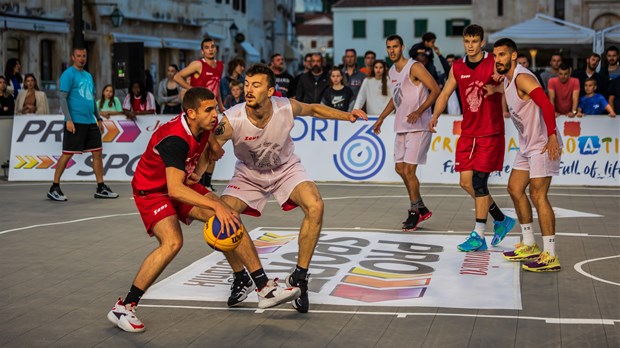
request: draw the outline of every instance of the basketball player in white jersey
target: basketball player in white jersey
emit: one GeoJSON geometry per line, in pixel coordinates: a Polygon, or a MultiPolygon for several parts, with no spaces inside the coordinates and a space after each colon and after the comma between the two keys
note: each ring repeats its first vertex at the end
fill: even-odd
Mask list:
{"type": "MultiPolygon", "coordinates": [[[[319,104],[307,104],[279,97],[272,97],[275,90],[275,77],[272,71],[267,65],[257,64],[247,69],[244,90],[246,102],[226,110],[215,132],[216,140],[222,144],[232,139],[235,155],[238,159],[233,177],[222,194],[222,199],[238,212],[254,216],[260,216],[269,196],[273,195],[283,209],[287,211],[299,206],[305,212],[299,235],[299,247],[296,270],[286,278],[286,283],[301,289],[301,296],[292,302],[294,308],[301,313],[307,312],[309,307],[308,292],[308,270],[313,253],[319,238],[323,215],[323,202],[317,187],[301,164],[300,159],[294,152],[294,144],[290,134],[294,124],[294,117],[302,115],[355,122],[359,118],[367,120],[366,114],[360,110],[354,110],[350,113],[341,111],[319,104]]],[[[242,301],[253,288],[252,282],[239,259],[231,254],[226,257],[234,272],[234,279],[228,304],[234,305],[242,301]]]]}
{"type": "Polygon", "coordinates": [[[395,169],[405,184],[410,198],[410,206],[407,219],[403,223],[402,230],[407,231],[414,231],[419,223],[430,218],[433,214],[424,204],[420,194],[420,184],[416,174],[417,166],[425,164],[432,137],[429,126],[432,115],[430,107],[440,94],[440,89],[435,80],[426,69],[423,64],[411,58],[407,59],[403,56],[404,48],[402,37],[395,35],[390,35],[386,40],[387,53],[394,64],[389,71],[389,75],[393,95],[373,127],[374,134],[380,134],[382,124],[385,118],[396,109],[394,128],[396,134],[394,148],[394,155],[395,169]]]}
{"type": "Polygon", "coordinates": [[[547,196],[552,177],[559,174],[562,140],[556,128],[554,109],[534,74],[527,69],[516,63],[517,55],[517,47],[513,40],[505,38],[497,41],[494,45],[493,54],[495,58],[497,72],[505,77],[503,84],[504,94],[510,115],[519,133],[519,148],[508,183],[508,190],[513,201],[522,229],[523,238],[514,251],[505,252],[504,257],[511,261],[532,261],[522,265],[525,270],[537,272],[550,271],[559,271],[561,267],[555,251],[555,216],[547,196]],[[544,248],[542,254],[534,240],[532,225],[532,207],[525,191],[529,184],[530,198],[536,209],[543,238],[544,248]]]}

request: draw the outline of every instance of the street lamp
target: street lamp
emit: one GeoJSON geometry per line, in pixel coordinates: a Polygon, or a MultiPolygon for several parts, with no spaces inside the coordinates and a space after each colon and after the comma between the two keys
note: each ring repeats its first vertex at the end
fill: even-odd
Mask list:
{"type": "Polygon", "coordinates": [[[230,33],[233,38],[237,35],[239,30],[235,23],[233,22],[229,28],[230,33]]]}
{"type": "Polygon", "coordinates": [[[114,27],[117,28],[121,26],[124,18],[124,16],[123,14],[117,6],[112,12],[110,15],[111,20],[114,27]]]}

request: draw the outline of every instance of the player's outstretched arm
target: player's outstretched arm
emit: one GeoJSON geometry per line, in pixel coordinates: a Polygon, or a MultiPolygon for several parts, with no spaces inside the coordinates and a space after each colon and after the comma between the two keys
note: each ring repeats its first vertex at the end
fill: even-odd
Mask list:
{"type": "Polygon", "coordinates": [[[448,78],[441,92],[437,98],[435,104],[433,114],[429,127],[432,132],[436,132],[435,128],[437,125],[440,114],[443,113],[447,106],[448,101],[450,96],[455,90],[457,86],[457,83],[453,73],[453,69],[451,69],[449,73],[448,78]]]}
{"type": "Polygon", "coordinates": [[[360,118],[364,120],[368,120],[366,113],[360,109],[355,109],[350,112],[345,112],[320,104],[308,104],[299,102],[295,100],[290,100],[293,112],[293,116],[311,116],[319,118],[342,120],[353,122],[360,118]]]}

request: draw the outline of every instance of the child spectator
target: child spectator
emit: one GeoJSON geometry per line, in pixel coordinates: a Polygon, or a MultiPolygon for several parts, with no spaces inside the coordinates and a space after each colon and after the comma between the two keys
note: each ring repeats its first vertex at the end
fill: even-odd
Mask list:
{"type": "Polygon", "coordinates": [[[224,106],[227,110],[237,104],[241,103],[245,101],[243,93],[243,87],[241,82],[237,80],[232,80],[229,84],[230,93],[224,102],[224,106]]]}
{"type": "Polygon", "coordinates": [[[323,95],[322,101],[321,103],[330,107],[346,112],[352,109],[354,95],[353,91],[350,87],[343,85],[343,72],[337,69],[332,69],[329,74],[330,82],[330,86],[323,95]]]}
{"type": "Polygon", "coordinates": [[[146,91],[144,85],[139,82],[133,82],[131,85],[131,91],[125,98],[123,105],[123,110],[129,119],[135,119],[135,116],[140,115],[151,115],[156,113],[155,99],[152,93],[146,91]]]}
{"type": "Polygon", "coordinates": [[[584,85],[585,95],[581,97],[579,101],[577,117],[582,117],[585,115],[603,115],[603,110],[607,111],[610,117],[615,117],[616,115],[613,108],[601,94],[596,93],[597,85],[596,79],[591,77],[586,79],[584,85]]]}
{"type": "Polygon", "coordinates": [[[107,119],[112,115],[117,115],[124,114],[120,101],[115,95],[115,91],[113,85],[109,84],[103,88],[102,97],[97,102],[97,107],[101,116],[107,119]]]}
{"type": "Polygon", "coordinates": [[[33,74],[26,74],[24,80],[23,89],[20,90],[15,101],[15,114],[49,114],[48,100],[44,92],[40,91],[36,79],[33,74]]]}

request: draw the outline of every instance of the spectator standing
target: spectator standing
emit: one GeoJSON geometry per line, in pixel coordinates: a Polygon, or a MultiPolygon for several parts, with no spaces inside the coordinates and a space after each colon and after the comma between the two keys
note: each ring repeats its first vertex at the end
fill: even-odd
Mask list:
{"type": "Polygon", "coordinates": [[[44,92],[40,91],[36,79],[33,74],[26,74],[24,80],[23,89],[20,90],[15,101],[15,114],[49,114],[48,100],[44,92]]]}
{"type": "MultiPolygon", "coordinates": [[[[227,99],[231,92],[229,86],[232,81],[239,81],[243,86],[244,80],[243,72],[245,71],[245,60],[241,58],[234,58],[228,62],[227,67],[227,75],[222,78],[220,85],[220,89],[221,97],[223,101],[227,99]]],[[[222,112],[225,110],[221,110],[222,112]]]]}
{"type": "Polygon", "coordinates": [[[551,57],[550,64],[550,68],[542,73],[541,78],[545,89],[548,93],[549,80],[554,77],[558,76],[560,66],[563,62],[562,57],[559,53],[554,53],[551,57]]]}
{"type": "Polygon", "coordinates": [[[516,63],[524,67],[534,74],[542,88],[543,88],[544,90],[545,86],[539,73],[535,72],[530,69],[530,62],[526,55],[524,54],[519,54],[518,53],[516,63]]]}
{"type": "Polygon", "coordinates": [[[138,115],[151,115],[156,113],[155,99],[152,93],[147,91],[142,83],[135,80],[131,85],[130,93],[125,98],[123,104],[123,110],[128,117],[128,118],[133,119],[138,115]]]}
{"type": "Polygon", "coordinates": [[[620,78],[617,78],[611,81],[607,91],[608,95],[608,101],[610,105],[612,105],[613,109],[617,112],[620,111],[620,78]]]}
{"type": "Polygon", "coordinates": [[[322,58],[320,53],[313,53],[311,57],[311,69],[306,73],[300,76],[298,84],[296,88],[296,98],[299,102],[312,104],[321,102],[324,93],[329,87],[329,82],[328,75],[323,71],[322,64],[322,58]]]}
{"type": "Polygon", "coordinates": [[[174,64],[170,64],[167,68],[166,73],[166,77],[160,81],[157,91],[157,99],[161,107],[160,114],[171,114],[178,115],[181,111],[181,86],[174,81],[174,77],[178,71],[178,66],[174,64]]]}
{"type": "Polygon", "coordinates": [[[12,94],[14,99],[16,98],[19,91],[22,87],[23,78],[20,73],[21,69],[21,63],[19,59],[15,58],[10,58],[7,62],[5,68],[5,77],[7,81],[8,85],[8,92],[12,94]]]}
{"type": "Polygon", "coordinates": [[[388,70],[386,62],[381,60],[376,60],[370,75],[363,82],[355,102],[354,109],[361,109],[365,106],[366,114],[377,116],[384,110],[392,97],[392,90],[389,86],[387,72],[388,70]]]}
{"type": "Polygon", "coordinates": [[[370,50],[365,52],[364,59],[365,66],[359,70],[368,76],[369,76],[373,75],[374,65],[374,64],[376,60],[376,53],[370,50]]]}
{"type": "Polygon", "coordinates": [[[570,77],[571,68],[563,62],[558,69],[558,76],[550,79],[548,83],[548,92],[549,98],[554,107],[556,113],[556,117],[560,115],[566,115],[570,117],[576,116],[579,97],[579,80],[576,78],[570,77]]]}
{"type": "Polygon", "coordinates": [[[220,85],[224,69],[224,64],[216,59],[217,52],[217,48],[212,38],[205,38],[201,43],[201,52],[204,58],[192,62],[186,67],[180,71],[175,75],[174,80],[183,88],[187,90],[192,87],[205,87],[213,92],[216,97],[218,107],[222,113],[225,110],[222,97],[220,93],[220,85]],[[187,77],[191,77],[189,84],[186,80],[187,77]]]}
{"type": "Polygon", "coordinates": [[[619,57],[619,51],[618,47],[614,46],[609,46],[606,52],[607,66],[606,73],[609,80],[614,80],[620,76],[619,57]]]}
{"type": "Polygon", "coordinates": [[[120,100],[115,95],[115,90],[112,84],[107,84],[109,85],[104,86],[102,93],[102,97],[96,102],[99,115],[107,119],[113,115],[119,115],[124,114],[120,100]]]}
{"type": "Polygon", "coordinates": [[[419,42],[413,45],[409,51],[409,56],[413,59],[417,59],[419,53],[426,54],[428,61],[432,63],[434,59],[433,51],[435,46],[436,39],[436,35],[432,32],[428,32],[422,35],[422,41],[419,42]]]}
{"type": "Polygon", "coordinates": [[[60,78],[59,98],[61,109],[65,117],[65,126],[63,138],[63,152],[56,165],[53,183],[47,194],[48,198],[55,201],[68,201],[66,197],[60,188],[60,179],[68,163],[75,153],[92,152],[92,162],[97,184],[97,189],[94,195],[95,198],[118,198],[118,194],[113,192],[104,182],[103,174],[102,145],[101,135],[103,131],[103,124],[96,107],[94,82],[90,73],[84,70],[87,59],[87,51],[83,48],[74,48],[71,57],[73,64],[63,72],[60,78]]]}
{"type": "Polygon", "coordinates": [[[342,71],[335,69],[331,69],[329,73],[330,79],[330,86],[323,95],[321,103],[323,104],[341,111],[347,112],[351,110],[353,98],[353,92],[350,87],[343,85],[343,79],[344,79],[342,71]]]}
{"type": "Polygon", "coordinates": [[[345,53],[344,62],[343,72],[344,80],[344,85],[350,87],[354,94],[354,98],[356,98],[360,88],[363,81],[367,76],[366,74],[361,72],[357,67],[356,60],[357,60],[356,49],[346,49],[345,53]]]}
{"type": "Polygon", "coordinates": [[[15,102],[12,95],[9,92],[6,78],[0,74],[0,116],[13,116],[15,109],[15,102]]]}
{"type": "Polygon", "coordinates": [[[309,72],[311,70],[312,64],[312,53],[309,53],[304,56],[303,66],[304,70],[296,75],[293,80],[289,88],[288,94],[290,98],[296,99],[296,92],[297,88],[296,88],[302,75],[309,72]]]}
{"type": "Polygon", "coordinates": [[[286,71],[286,67],[284,59],[282,55],[277,53],[272,55],[270,61],[270,68],[273,72],[275,76],[277,89],[282,95],[284,97],[289,97],[290,87],[294,77],[286,71]]]}
{"type": "Polygon", "coordinates": [[[586,68],[583,70],[577,70],[573,72],[572,76],[578,79],[580,83],[580,97],[586,94],[584,87],[585,81],[589,78],[594,78],[598,87],[597,88],[598,93],[606,95],[607,79],[597,72],[596,69],[598,67],[601,58],[599,54],[595,53],[591,53],[586,59],[586,68]]]}
{"type": "MultiPolygon", "coordinates": [[[[447,104],[447,113],[450,115],[461,115],[461,104],[460,95],[458,89],[458,85],[453,92],[449,96],[447,104]]],[[[448,77],[453,65],[455,60],[456,60],[456,56],[450,54],[445,57],[446,62],[449,66],[449,69],[447,69],[444,84],[448,77]]]]}
{"type": "Polygon", "coordinates": [[[236,80],[232,80],[229,85],[229,88],[231,92],[228,96],[224,102],[224,106],[227,110],[237,104],[244,102],[245,100],[243,93],[243,87],[242,83],[236,80]]]}
{"type": "Polygon", "coordinates": [[[593,78],[588,78],[585,82],[585,95],[580,98],[579,100],[577,117],[582,117],[585,115],[603,115],[605,110],[611,118],[617,116],[613,109],[602,94],[596,93],[597,87],[597,81],[593,78]]]}

